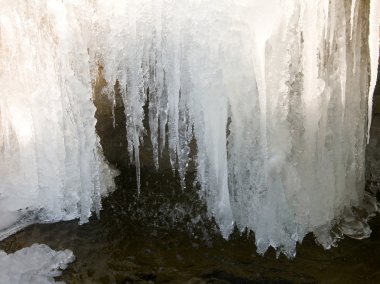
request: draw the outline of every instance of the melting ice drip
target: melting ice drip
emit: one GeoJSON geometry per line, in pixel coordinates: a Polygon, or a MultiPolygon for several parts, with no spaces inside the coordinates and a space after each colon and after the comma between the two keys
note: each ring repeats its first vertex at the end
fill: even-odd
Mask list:
{"type": "Polygon", "coordinates": [[[94,107],[91,102],[91,82],[97,78],[99,64],[104,68],[104,76],[109,86],[103,92],[114,100],[113,86],[116,81],[120,83],[127,121],[128,150],[136,165],[138,180],[140,175],[139,151],[145,134],[143,106],[149,101],[149,124],[156,168],[163,148],[168,145],[172,168],[178,170],[183,186],[190,152],[190,141],[195,138],[197,146],[197,177],[210,212],[219,225],[223,235],[227,237],[235,224],[242,230],[247,228],[255,232],[258,251],[265,252],[270,245],[290,255],[294,254],[296,244],[309,232],[314,232],[319,242],[328,247],[335,241],[328,233],[351,208],[361,204],[364,196],[364,154],[366,139],[367,110],[374,84],[378,53],[379,1],[313,0],[245,0],[239,1],[217,0],[179,0],[81,1],[26,1],[1,1],[0,10],[0,185],[0,226],[4,228],[19,218],[19,209],[40,209],[40,217],[47,221],[80,217],[85,222],[92,211],[100,210],[100,197],[112,183],[112,173],[99,155],[95,130],[94,107]],[[368,65],[372,66],[370,83],[368,77],[368,65]]]}

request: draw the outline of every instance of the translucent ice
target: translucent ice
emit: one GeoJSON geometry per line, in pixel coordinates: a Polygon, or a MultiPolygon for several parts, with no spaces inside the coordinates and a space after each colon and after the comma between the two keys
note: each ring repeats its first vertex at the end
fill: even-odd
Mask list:
{"type": "Polygon", "coordinates": [[[183,188],[189,157],[191,140],[196,140],[197,179],[201,186],[201,194],[226,238],[235,225],[241,230],[254,230],[259,253],[272,246],[290,256],[294,255],[296,243],[308,232],[314,232],[319,242],[328,247],[332,246],[331,228],[340,224],[343,231],[348,232],[350,225],[360,228],[351,208],[361,206],[364,194],[364,154],[370,110],[378,52],[379,1],[346,0],[199,0],[57,1],[2,1],[0,7],[0,86],[2,93],[0,100],[0,205],[9,217],[0,218],[0,226],[6,227],[12,218],[18,220],[19,209],[34,211],[38,219],[55,220],[79,217],[85,222],[92,212],[100,209],[100,200],[112,175],[99,154],[94,127],[94,107],[91,103],[91,80],[96,80],[99,65],[108,84],[104,91],[115,102],[113,86],[118,81],[125,107],[128,148],[131,159],[136,164],[138,184],[140,175],[140,150],[146,130],[143,123],[145,105],[149,103],[149,124],[155,167],[159,168],[159,157],[167,145],[173,170],[178,170],[183,188]]]}

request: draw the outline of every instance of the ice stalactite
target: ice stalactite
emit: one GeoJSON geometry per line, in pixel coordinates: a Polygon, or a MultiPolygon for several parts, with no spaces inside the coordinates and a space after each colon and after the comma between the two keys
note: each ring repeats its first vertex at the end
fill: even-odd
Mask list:
{"type": "Polygon", "coordinates": [[[91,81],[96,80],[99,65],[107,85],[103,91],[115,102],[114,83],[118,82],[125,107],[128,149],[132,161],[136,164],[138,187],[140,175],[140,149],[149,130],[155,168],[159,168],[160,156],[168,148],[171,166],[179,175],[184,189],[192,140],[196,142],[196,169],[202,197],[226,238],[235,225],[241,230],[247,228],[255,232],[258,251],[263,253],[271,246],[291,256],[295,253],[296,244],[309,232],[314,232],[318,241],[326,247],[333,245],[336,237],[329,233],[333,227],[348,235],[364,237],[370,233],[367,225],[356,217],[352,207],[359,207],[364,197],[364,152],[367,135],[368,103],[368,88],[372,93],[374,79],[368,80],[368,66],[372,66],[371,77],[376,79],[376,62],[378,55],[378,1],[312,0],[223,1],[209,0],[189,1],[185,0],[71,1],[63,2],[51,0],[7,3],[1,7],[1,62],[0,85],[4,94],[0,99],[0,142],[3,150],[0,159],[2,195],[7,196],[13,207],[5,209],[43,208],[47,212],[56,212],[46,219],[81,217],[84,222],[93,209],[99,208],[100,197],[105,191],[104,181],[112,174],[100,174],[98,168],[107,169],[96,150],[97,139],[94,130],[94,108],[91,103],[91,81]],[[150,129],[144,129],[144,107],[148,103],[150,129]],[[32,201],[38,196],[44,196],[41,200],[32,201]],[[363,229],[354,229],[353,222],[363,229]]]}

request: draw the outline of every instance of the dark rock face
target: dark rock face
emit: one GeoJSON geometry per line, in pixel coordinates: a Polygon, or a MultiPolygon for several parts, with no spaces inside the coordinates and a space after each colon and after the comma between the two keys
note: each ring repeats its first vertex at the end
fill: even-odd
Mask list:
{"type": "Polygon", "coordinates": [[[374,194],[377,194],[379,200],[380,184],[380,83],[380,71],[378,74],[377,84],[375,90],[373,104],[373,113],[370,136],[370,140],[367,146],[366,151],[366,185],[367,189],[374,194]]]}

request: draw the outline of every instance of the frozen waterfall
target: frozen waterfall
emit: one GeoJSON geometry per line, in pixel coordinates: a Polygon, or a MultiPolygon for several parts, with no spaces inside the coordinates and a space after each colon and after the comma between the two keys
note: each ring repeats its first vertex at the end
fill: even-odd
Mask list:
{"type": "Polygon", "coordinates": [[[364,155],[367,138],[367,128],[378,61],[380,1],[330,0],[130,0],[126,1],[76,0],[69,1],[49,0],[12,1],[0,0],[0,224],[1,238],[21,226],[34,222],[47,222],[78,218],[84,223],[92,213],[101,210],[101,197],[112,189],[114,172],[104,160],[95,131],[95,108],[92,102],[92,89],[101,65],[104,78],[108,84],[102,92],[115,101],[114,84],[119,82],[125,107],[128,149],[140,177],[139,152],[146,134],[143,123],[145,105],[149,104],[149,128],[155,164],[158,169],[163,148],[168,147],[172,166],[184,182],[189,158],[191,140],[196,140],[197,180],[201,186],[201,195],[226,238],[235,225],[241,230],[247,228],[255,232],[258,251],[264,253],[270,245],[290,256],[294,255],[296,244],[310,231],[325,248],[333,245],[337,236],[329,232],[337,226],[339,232],[365,237],[370,231],[364,220],[356,220],[355,211],[350,209],[372,201],[364,192],[364,155]]]}

